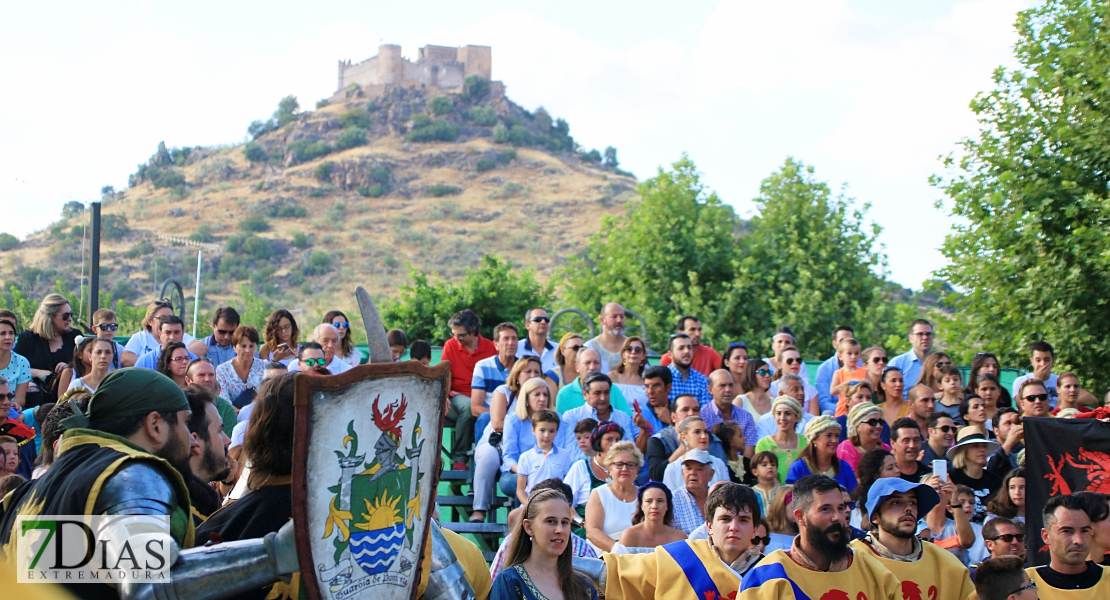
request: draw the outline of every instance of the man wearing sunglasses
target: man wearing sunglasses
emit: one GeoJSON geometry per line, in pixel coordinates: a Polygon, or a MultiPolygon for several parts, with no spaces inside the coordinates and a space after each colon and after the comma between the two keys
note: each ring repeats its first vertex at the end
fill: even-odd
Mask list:
{"type": "Polygon", "coordinates": [[[1043,381],[1036,378],[1027,378],[1016,390],[1015,397],[1019,402],[1023,417],[1049,417],[1050,405],[1052,398],[1043,381]]]}
{"type": "Polygon", "coordinates": [[[527,334],[517,347],[516,358],[523,358],[527,356],[536,356],[540,359],[543,372],[555,371],[559,368],[556,362],[557,345],[546,339],[550,328],[550,318],[546,310],[542,308],[533,308],[525,314],[525,326],[527,334]]]}
{"type": "Polygon", "coordinates": [[[985,546],[989,553],[989,558],[993,559],[1005,556],[1015,556],[1024,561],[1026,556],[1026,547],[1024,527],[1019,528],[1015,522],[1007,518],[1001,517],[995,517],[988,520],[982,527],[982,534],[985,546]]]}
{"type": "Polygon", "coordinates": [[[215,311],[212,321],[212,334],[204,338],[203,342],[207,348],[206,357],[211,360],[214,366],[218,366],[235,358],[236,354],[232,341],[234,334],[240,323],[240,315],[233,307],[220,307],[215,311]]]}
{"type": "Polygon", "coordinates": [[[942,413],[934,413],[927,421],[928,438],[924,448],[922,462],[926,465],[931,467],[933,460],[947,460],[947,453],[954,443],[958,428],[951,417],[942,413]]]}
{"type": "Polygon", "coordinates": [[[317,342],[306,342],[300,344],[298,360],[295,364],[297,368],[295,370],[309,375],[318,376],[322,376],[331,375],[326,366],[328,362],[323,349],[317,342]]]}
{"type": "Polygon", "coordinates": [[[912,322],[908,337],[912,347],[906,353],[896,356],[890,361],[889,366],[897,367],[902,371],[904,382],[904,397],[908,395],[909,389],[920,381],[922,372],[923,362],[932,352],[934,340],[934,328],[928,320],[918,319],[912,322]]]}
{"type": "MultiPolygon", "coordinates": [[[[707,377],[722,365],[722,358],[714,349],[701,343],[703,329],[701,321],[695,316],[683,316],[678,321],[676,333],[682,333],[688,336],[693,348],[692,368],[707,377]]],[[[669,366],[673,361],[669,351],[661,357],[660,366],[669,366]]]]}

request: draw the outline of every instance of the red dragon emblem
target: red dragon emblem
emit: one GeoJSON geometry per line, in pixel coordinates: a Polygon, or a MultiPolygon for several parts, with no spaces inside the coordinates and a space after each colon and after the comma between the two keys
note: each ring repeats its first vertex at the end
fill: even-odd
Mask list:
{"type": "Polygon", "coordinates": [[[1056,461],[1051,456],[1047,457],[1050,472],[1045,477],[1053,484],[1049,496],[1072,494],[1072,490],[1060,470],[1067,465],[1086,472],[1088,483],[1086,491],[1105,493],[1110,493],[1110,456],[1102,452],[1090,451],[1080,447],[1077,455],[1063,454],[1056,461]]]}
{"type": "Polygon", "coordinates": [[[827,592],[821,596],[820,600],[850,600],[850,599],[847,593],[841,590],[835,590],[835,589],[827,592]]]}

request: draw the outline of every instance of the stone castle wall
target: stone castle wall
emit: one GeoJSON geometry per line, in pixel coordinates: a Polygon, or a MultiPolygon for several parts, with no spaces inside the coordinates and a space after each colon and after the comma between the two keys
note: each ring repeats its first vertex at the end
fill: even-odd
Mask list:
{"type": "Polygon", "coordinates": [[[380,45],[378,55],[354,64],[350,60],[338,62],[338,91],[343,91],[353,83],[367,90],[385,89],[391,86],[413,87],[422,86],[431,86],[443,89],[461,88],[466,77],[477,74],[490,81],[492,60],[490,46],[478,46],[448,47],[429,45],[419,49],[418,58],[415,62],[403,58],[399,45],[380,45]]]}

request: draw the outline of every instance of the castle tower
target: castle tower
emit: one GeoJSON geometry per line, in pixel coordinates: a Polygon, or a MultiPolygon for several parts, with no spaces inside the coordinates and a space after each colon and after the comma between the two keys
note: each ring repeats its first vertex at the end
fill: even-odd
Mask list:
{"type": "Polygon", "coordinates": [[[403,80],[403,60],[401,54],[401,46],[390,44],[379,45],[379,50],[377,58],[378,68],[378,74],[377,83],[386,84],[400,84],[403,80]]]}
{"type": "Polygon", "coordinates": [[[491,53],[491,47],[487,46],[466,45],[457,49],[457,62],[462,63],[465,67],[464,78],[475,74],[480,75],[488,81],[492,81],[491,72],[491,66],[492,62],[491,53]]]}

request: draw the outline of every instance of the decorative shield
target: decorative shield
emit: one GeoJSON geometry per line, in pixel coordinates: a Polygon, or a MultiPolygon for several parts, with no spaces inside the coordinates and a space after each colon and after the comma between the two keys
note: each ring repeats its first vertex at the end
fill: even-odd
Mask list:
{"type": "Polygon", "coordinates": [[[449,388],[450,366],[447,362],[430,368],[413,361],[398,363],[363,365],[337,376],[297,375],[295,391],[296,418],[293,477],[293,514],[301,578],[306,595],[312,600],[414,599],[438,482],[445,400],[449,388]]]}

